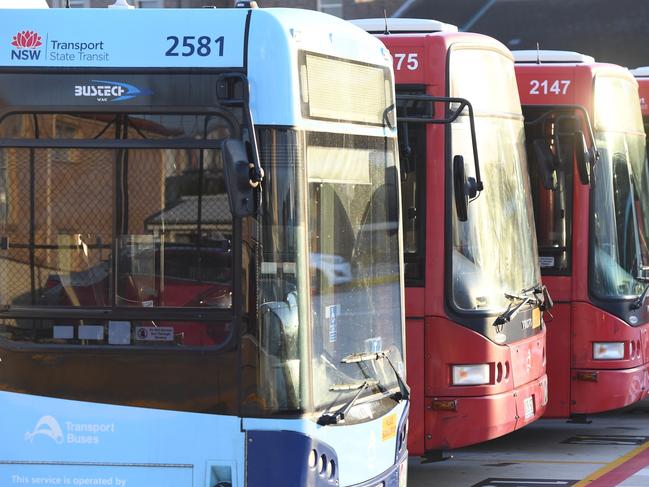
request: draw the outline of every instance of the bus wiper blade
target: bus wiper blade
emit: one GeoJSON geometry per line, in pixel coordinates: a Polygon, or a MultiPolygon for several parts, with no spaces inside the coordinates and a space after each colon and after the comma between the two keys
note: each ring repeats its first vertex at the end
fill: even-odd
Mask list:
{"type": "Polygon", "coordinates": [[[533,300],[533,298],[526,296],[521,296],[513,295],[505,293],[505,297],[511,301],[506,310],[500,315],[496,319],[493,324],[493,326],[500,327],[509,322],[510,322],[513,317],[516,316],[523,306],[529,302],[533,300]],[[514,301],[519,301],[518,304],[514,305],[514,301]]]}
{"type": "Polygon", "coordinates": [[[366,380],[362,382],[343,384],[338,384],[331,387],[329,390],[343,392],[358,389],[358,391],[351,400],[333,413],[325,413],[318,419],[317,423],[322,426],[334,424],[338,424],[339,422],[344,420],[346,415],[356,402],[360,396],[369,386],[378,384],[378,381],[374,380],[366,380]]]}
{"type": "Polygon", "coordinates": [[[385,351],[379,351],[377,352],[363,352],[351,354],[345,357],[340,361],[343,363],[360,363],[360,362],[377,360],[381,358],[386,360],[394,372],[398,382],[400,391],[400,396],[399,400],[408,400],[410,395],[410,389],[409,387],[390,359],[388,353],[385,351]]]}
{"type": "Polygon", "coordinates": [[[630,309],[633,310],[639,309],[642,305],[649,289],[649,284],[648,282],[640,296],[633,301],[630,306],[630,309]]]}

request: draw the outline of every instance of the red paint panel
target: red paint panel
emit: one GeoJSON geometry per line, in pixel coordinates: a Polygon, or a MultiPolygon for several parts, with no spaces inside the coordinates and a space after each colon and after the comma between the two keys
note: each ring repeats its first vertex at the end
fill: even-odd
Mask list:
{"type": "Polygon", "coordinates": [[[511,351],[512,368],[513,384],[514,388],[521,386],[528,383],[533,380],[545,375],[545,358],[546,332],[544,329],[543,332],[537,335],[510,345],[511,351]]]}
{"type": "Polygon", "coordinates": [[[505,435],[534,421],[542,416],[545,410],[545,385],[547,377],[543,377],[515,390],[499,394],[479,397],[441,397],[435,399],[456,399],[458,408],[456,412],[438,411],[431,410],[432,398],[426,398],[426,439],[425,444],[426,450],[452,449],[482,442],[505,435]],[[531,417],[525,418],[525,412],[524,401],[531,398],[534,404],[534,412],[531,417]]]}
{"type": "MultiPolygon", "coordinates": [[[[584,369],[577,369],[572,371],[571,383],[572,387],[571,393],[573,403],[571,412],[579,414],[593,414],[627,406],[640,400],[646,395],[648,370],[646,365],[632,368],[617,370],[597,370],[598,376],[597,382],[581,381],[576,379],[576,373],[584,369]]],[[[594,369],[588,369],[590,373],[594,369]]]]}
{"type": "Polygon", "coordinates": [[[406,319],[407,381],[411,390],[410,402],[409,421],[408,450],[411,455],[420,456],[424,454],[424,333],[424,319],[406,319]]]}
{"type": "Polygon", "coordinates": [[[632,327],[617,317],[596,307],[589,303],[578,302],[573,304],[572,313],[573,332],[572,337],[572,357],[571,364],[572,368],[589,369],[626,369],[643,365],[641,354],[634,353],[630,355],[630,343],[641,343],[641,327],[632,327]],[[593,342],[619,342],[625,342],[625,358],[621,360],[593,360],[593,342]]]}
{"type": "Polygon", "coordinates": [[[567,303],[556,303],[551,312],[553,317],[549,318],[546,313],[546,331],[547,370],[549,389],[549,402],[545,413],[545,417],[568,417],[570,413],[570,365],[571,349],[570,345],[571,335],[571,305],[567,303]]]}
{"type": "Polygon", "coordinates": [[[497,345],[476,332],[443,318],[426,318],[425,336],[426,350],[426,358],[425,362],[426,376],[425,393],[427,397],[434,396],[477,396],[497,394],[513,389],[513,382],[511,370],[511,355],[509,346],[497,345]],[[451,386],[451,365],[477,364],[486,363],[491,364],[492,376],[499,363],[504,370],[510,369],[509,377],[503,373],[503,379],[499,382],[494,378],[491,385],[475,386],[451,386]]]}
{"type": "Polygon", "coordinates": [[[423,317],[424,315],[425,289],[416,287],[407,287],[405,293],[405,299],[406,317],[410,318],[415,317],[423,317]]]}
{"type": "Polygon", "coordinates": [[[641,349],[642,359],[643,363],[648,364],[649,362],[649,324],[645,324],[639,328],[641,340],[641,349]]]}
{"type": "Polygon", "coordinates": [[[641,108],[643,116],[649,116],[649,78],[636,78],[638,82],[639,86],[639,92],[641,108]]]}

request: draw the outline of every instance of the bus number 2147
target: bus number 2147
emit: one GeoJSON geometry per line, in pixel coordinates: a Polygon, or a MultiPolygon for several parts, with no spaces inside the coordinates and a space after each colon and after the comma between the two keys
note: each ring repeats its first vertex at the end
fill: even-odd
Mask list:
{"type": "Polygon", "coordinates": [[[202,57],[206,57],[212,54],[213,48],[217,50],[218,56],[224,56],[224,36],[213,38],[209,36],[184,36],[181,38],[177,36],[168,36],[166,40],[172,43],[164,55],[172,57],[179,56],[187,57],[197,55],[202,57]]]}
{"type": "Polygon", "coordinates": [[[571,84],[571,80],[555,80],[552,82],[548,80],[530,80],[530,89],[529,94],[534,95],[546,95],[550,93],[558,95],[566,95],[568,88],[571,84]]]}

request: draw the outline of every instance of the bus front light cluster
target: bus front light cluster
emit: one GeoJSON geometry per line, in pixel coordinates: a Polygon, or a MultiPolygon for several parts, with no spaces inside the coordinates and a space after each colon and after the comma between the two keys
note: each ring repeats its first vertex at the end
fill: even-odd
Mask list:
{"type": "Polygon", "coordinates": [[[624,355],[625,343],[623,342],[593,342],[593,358],[596,360],[616,360],[623,359],[624,355]]]}
{"type": "Polygon", "coordinates": [[[456,365],[452,366],[452,385],[456,386],[475,385],[484,385],[490,383],[490,369],[489,364],[476,364],[472,365],[456,365]]]}

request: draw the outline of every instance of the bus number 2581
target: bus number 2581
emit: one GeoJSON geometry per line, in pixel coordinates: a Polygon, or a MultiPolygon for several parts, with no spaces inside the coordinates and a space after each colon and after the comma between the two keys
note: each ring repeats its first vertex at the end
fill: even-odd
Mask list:
{"type": "Polygon", "coordinates": [[[555,80],[552,82],[548,80],[530,80],[530,89],[529,94],[534,95],[548,95],[546,94],[566,95],[568,88],[571,84],[571,80],[555,80]]]}
{"type": "Polygon", "coordinates": [[[168,36],[166,40],[172,43],[164,55],[169,57],[180,56],[187,57],[197,55],[202,57],[206,57],[212,54],[213,46],[217,49],[218,56],[224,56],[224,36],[213,38],[209,36],[184,36],[181,38],[177,36],[168,36]]]}

